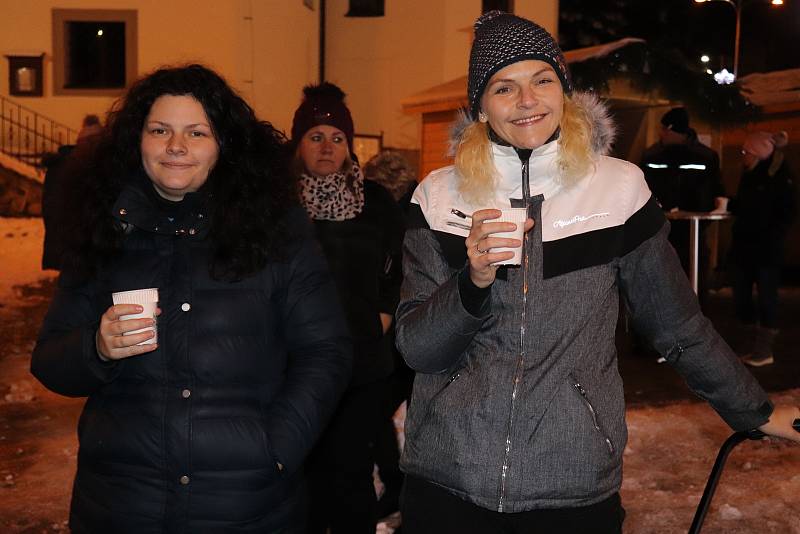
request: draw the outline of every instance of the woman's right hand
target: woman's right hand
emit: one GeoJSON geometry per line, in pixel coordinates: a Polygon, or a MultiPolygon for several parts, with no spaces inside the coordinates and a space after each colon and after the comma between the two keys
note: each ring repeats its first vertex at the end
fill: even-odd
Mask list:
{"type": "MultiPolygon", "coordinates": [[[[513,231],[516,227],[515,223],[507,222],[483,222],[501,217],[503,213],[498,209],[484,209],[473,212],[471,230],[465,241],[469,263],[471,281],[479,288],[485,288],[492,284],[495,278],[498,265],[493,265],[498,262],[512,258],[515,254],[510,251],[491,253],[489,249],[503,247],[522,247],[522,242],[516,239],[497,237],[491,237],[493,233],[513,231]]],[[[526,219],[524,231],[527,232],[533,227],[534,223],[533,219],[526,219]]]]}
{"type": "Polygon", "coordinates": [[[142,306],[131,304],[117,304],[108,308],[101,318],[100,325],[96,335],[96,345],[98,353],[107,360],[118,360],[153,351],[157,348],[157,344],[139,345],[137,344],[152,338],[155,334],[154,329],[134,334],[124,335],[125,333],[153,326],[156,320],[148,318],[120,320],[121,316],[141,313],[143,310],[142,306]]]}

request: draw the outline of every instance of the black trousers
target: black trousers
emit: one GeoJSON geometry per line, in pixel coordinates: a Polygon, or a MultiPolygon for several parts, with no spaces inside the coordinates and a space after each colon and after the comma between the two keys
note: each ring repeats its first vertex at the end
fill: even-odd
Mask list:
{"type": "Polygon", "coordinates": [[[485,509],[463,500],[434,484],[407,475],[401,501],[403,534],[439,534],[443,533],[478,534],[621,534],[624,513],[618,492],[600,503],[584,507],[536,510],[518,513],[503,513],[485,509]]]}
{"type": "Polygon", "coordinates": [[[780,284],[780,266],[765,266],[751,263],[744,265],[736,265],[733,269],[733,289],[737,318],[745,324],[751,324],[757,321],[765,328],[778,328],[778,291],[780,284]],[[754,304],[753,292],[754,283],[757,288],[757,308],[754,304]]]}
{"type": "Polygon", "coordinates": [[[373,482],[373,471],[375,460],[374,446],[384,411],[388,389],[386,379],[380,381],[351,388],[346,392],[326,430],[312,452],[306,465],[309,492],[308,534],[324,534],[329,527],[331,534],[374,534],[378,517],[378,505],[373,482]]]}

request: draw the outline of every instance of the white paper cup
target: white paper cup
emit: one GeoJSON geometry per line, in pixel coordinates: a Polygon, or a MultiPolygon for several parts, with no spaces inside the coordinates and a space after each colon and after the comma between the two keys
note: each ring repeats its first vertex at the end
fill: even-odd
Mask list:
{"type": "MultiPolygon", "coordinates": [[[[120,317],[121,320],[148,318],[156,319],[156,312],[158,300],[158,288],[143,289],[112,293],[112,299],[114,304],[133,304],[142,306],[143,310],[141,313],[125,315],[120,317]]],[[[153,330],[155,334],[153,337],[138,344],[139,345],[155,344],[157,341],[157,325],[127,332],[123,335],[128,335],[153,330]]]]}
{"type": "MultiPolygon", "coordinates": [[[[522,242],[524,237],[524,224],[527,218],[527,208],[501,208],[502,214],[500,218],[487,221],[488,222],[510,222],[517,225],[516,230],[509,232],[500,232],[494,233],[489,237],[497,237],[517,239],[522,242]]],[[[514,253],[513,257],[503,261],[495,262],[494,265],[521,265],[522,246],[510,248],[506,247],[491,248],[489,252],[494,253],[509,251],[514,253]]]]}

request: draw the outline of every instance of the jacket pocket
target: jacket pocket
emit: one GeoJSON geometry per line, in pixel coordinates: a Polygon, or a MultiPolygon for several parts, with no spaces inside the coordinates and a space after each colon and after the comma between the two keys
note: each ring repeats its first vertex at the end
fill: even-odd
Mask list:
{"type": "Polygon", "coordinates": [[[571,386],[578,394],[582,403],[586,408],[590,415],[594,429],[605,443],[610,455],[613,455],[615,451],[615,447],[612,441],[601,425],[595,408],[589,399],[588,395],[584,387],[578,379],[570,373],[569,378],[571,386]]]}
{"type": "Polygon", "coordinates": [[[284,465],[276,455],[274,451],[266,429],[266,422],[262,420],[261,433],[265,453],[269,463],[273,466],[275,475],[280,478],[284,478],[284,465]]]}
{"type": "Polygon", "coordinates": [[[452,372],[448,375],[444,384],[439,386],[425,401],[421,397],[418,402],[410,404],[409,410],[414,410],[419,407],[422,406],[419,416],[412,412],[407,415],[406,422],[406,438],[410,439],[416,436],[422,427],[426,425],[434,409],[434,404],[438,402],[452,384],[460,378],[465,369],[460,369],[452,372]]]}

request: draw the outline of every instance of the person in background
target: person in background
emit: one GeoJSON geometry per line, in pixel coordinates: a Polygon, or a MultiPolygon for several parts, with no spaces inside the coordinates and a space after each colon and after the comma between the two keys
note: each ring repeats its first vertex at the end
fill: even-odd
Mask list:
{"type": "Polygon", "coordinates": [[[773,347],[778,333],[778,318],[780,274],[783,263],[787,231],[796,214],[796,189],[792,172],[781,149],[788,144],[788,135],[784,132],[773,133],[758,131],[748,134],[742,146],[743,171],[736,195],[729,201],[728,208],[735,216],[732,232],[730,259],[734,274],[733,287],[737,318],[742,322],[745,331],[752,336],[744,352],[744,363],[757,368],[774,363],[773,347]],[[757,306],[753,301],[753,285],[757,286],[757,306]]]}
{"type": "Polygon", "coordinates": [[[88,397],[78,425],[79,452],[70,513],[70,530],[75,533],[210,532],[305,532],[305,505],[302,465],[349,381],[352,352],[334,284],[297,195],[283,145],[284,136],[257,116],[217,73],[199,65],[159,69],[136,82],[108,114],[107,126],[76,178],[76,210],[81,230],[68,249],[54,298],[41,329],[31,362],[31,371],[48,389],[66,396],[88,397]],[[128,315],[142,312],[142,305],[112,303],[112,292],[158,288],[158,318],[127,319],[128,315]]]}
{"type": "Polygon", "coordinates": [[[623,388],[618,369],[614,335],[621,295],[626,301],[634,323],[650,343],[735,430],[759,430],[799,442],[800,407],[775,405],[704,317],[667,236],[670,226],[636,165],[603,155],[613,138],[608,112],[596,98],[574,90],[564,56],[553,38],[535,22],[494,10],[476,20],[468,74],[469,117],[457,135],[455,164],[433,172],[415,189],[403,250],[404,278],[397,315],[397,346],[416,373],[401,464],[406,476],[401,509],[404,533],[523,533],[620,534],[624,515],[619,494],[627,436],[623,388]],[[514,230],[515,223],[497,221],[502,209],[527,208],[522,241],[496,234],[514,230]],[[498,266],[515,255],[502,247],[520,248],[520,266],[498,266]]]}
{"type": "MultiPolygon", "coordinates": [[[[67,183],[65,178],[71,174],[67,168],[69,164],[69,158],[79,146],[82,149],[92,143],[102,131],[102,125],[97,115],[89,114],[84,117],[81,128],[78,133],[75,145],[62,145],[56,153],[44,159],[43,164],[47,169],[45,174],[42,198],[42,214],[45,232],[43,246],[42,269],[48,269],[59,270],[62,258],[70,233],[76,230],[71,226],[74,221],[74,207],[68,203],[67,199],[71,196],[69,190],[74,184],[67,183]]],[[[74,157],[83,158],[82,150],[78,150],[74,157]]]]}
{"type": "MultiPolygon", "coordinates": [[[[384,490],[379,502],[379,517],[389,516],[399,509],[399,498],[403,482],[403,475],[399,468],[399,454],[397,434],[393,416],[403,403],[409,401],[413,383],[414,373],[406,364],[394,344],[394,324],[388,333],[392,339],[391,343],[394,360],[394,371],[389,379],[390,398],[383,417],[383,422],[375,444],[376,462],[378,466],[380,478],[384,485],[384,490]]],[[[404,156],[397,151],[385,150],[372,157],[364,166],[364,173],[367,180],[375,181],[390,192],[406,217],[412,195],[417,183],[416,177],[411,166],[404,156]]],[[[399,269],[393,270],[398,276],[402,274],[399,269]]]]}
{"type": "Polygon", "coordinates": [[[294,116],[291,133],[296,172],[300,175],[301,198],[332,271],[354,342],[354,364],[352,380],[327,429],[308,461],[310,505],[310,533],[319,533],[374,534],[378,517],[377,499],[373,479],[375,459],[374,445],[389,403],[389,379],[393,370],[390,330],[399,295],[400,252],[404,227],[400,211],[390,194],[375,181],[365,180],[352,150],[354,130],[351,114],[344,101],[345,93],[336,85],[327,82],[304,88],[304,97],[294,116]]]}
{"type": "MultiPolygon", "coordinates": [[[[658,142],[644,151],[640,165],[649,188],[665,212],[681,211],[709,212],[721,206],[725,196],[721,181],[719,156],[716,152],[699,141],[695,130],[691,128],[687,110],[681,106],[671,109],[662,116],[658,142]]],[[[690,270],[690,253],[689,222],[685,220],[673,220],[669,240],[677,252],[684,270],[688,274],[690,270]]],[[[702,304],[707,294],[709,251],[706,241],[706,224],[701,224],[701,234],[699,252],[699,296],[702,304]]]]}

